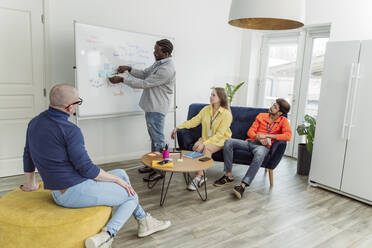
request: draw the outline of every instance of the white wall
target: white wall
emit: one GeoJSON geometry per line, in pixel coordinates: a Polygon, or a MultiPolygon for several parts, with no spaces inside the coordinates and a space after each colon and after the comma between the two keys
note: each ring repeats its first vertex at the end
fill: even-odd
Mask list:
{"type": "Polygon", "coordinates": [[[247,106],[256,106],[259,72],[260,50],[262,42],[262,36],[259,31],[249,30],[243,30],[242,39],[242,49],[240,60],[240,71],[239,75],[240,77],[240,81],[246,82],[245,86],[241,90],[240,94],[238,96],[240,105],[247,106]]]}
{"type": "Polygon", "coordinates": [[[306,25],[325,23],[331,23],[331,32],[330,39],[331,41],[354,40],[359,40],[372,39],[372,1],[368,0],[351,0],[306,0],[306,25]]]}
{"type": "MultiPolygon", "coordinates": [[[[175,50],[177,77],[177,120],[178,124],[185,120],[189,104],[195,102],[208,102],[211,86],[223,86],[227,82],[236,82],[239,76],[242,30],[227,25],[230,1],[201,0],[158,0],[154,1],[138,0],[133,1],[129,0],[46,0],[47,28],[47,48],[49,52],[47,78],[49,90],[54,84],[65,82],[74,83],[74,72],[72,68],[74,64],[73,43],[73,20],[94,25],[99,25],[141,32],[170,36],[175,38],[175,50]]],[[[79,125],[84,133],[88,152],[95,162],[99,163],[134,158],[149,150],[150,145],[143,115],[117,118],[79,121],[79,125]]],[[[173,125],[173,116],[169,113],[167,117],[166,134],[168,138],[173,125]]]]}

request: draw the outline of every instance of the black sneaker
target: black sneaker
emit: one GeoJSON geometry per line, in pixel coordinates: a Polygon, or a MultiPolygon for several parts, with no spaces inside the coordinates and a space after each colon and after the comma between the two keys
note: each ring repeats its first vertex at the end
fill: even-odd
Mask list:
{"type": "Polygon", "coordinates": [[[221,186],[229,184],[235,180],[233,178],[231,179],[225,175],[222,176],[222,177],[214,182],[214,186],[218,187],[221,186]]]}
{"type": "Polygon", "coordinates": [[[240,185],[236,185],[233,190],[234,193],[238,199],[241,199],[243,195],[245,188],[239,184],[240,185]]]}
{"type": "Polygon", "coordinates": [[[162,179],[163,177],[164,179],[164,175],[163,175],[156,171],[153,171],[153,172],[149,174],[149,176],[143,178],[144,181],[147,182],[151,182],[162,179]]]}
{"type": "Polygon", "coordinates": [[[153,169],[149,167],[145,166],[143,167],[142,167],[138,169],[139,173],[148,173],[153,172],[153,169]]]}

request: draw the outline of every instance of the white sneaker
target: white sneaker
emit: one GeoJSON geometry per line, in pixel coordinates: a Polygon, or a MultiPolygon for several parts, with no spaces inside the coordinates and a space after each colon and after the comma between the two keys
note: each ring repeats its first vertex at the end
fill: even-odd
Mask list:
{"type": "Polygon", "coordinates": [[[110,248],[113,241],[113,237],[111,237],[106,228],[103,228],[101,232],[97,234],[86,239],[85,243],[85,247],[88,248],[110,248]]]}
{"type": "Polygon", "coordinates": [[[154,218],[148,213],[147,212],[147,216],[141,219],[137,219],[138,225],[138,237],[144,237],[152,234],[156,232],[164,230],[170,227],[171,226],[171,222],[169,221],[161,221],[154,218]]]}
{"type": "Polygon", "coordinates": [[[196,191],[196,189],[195,184],[197,187],[201,187],[205,182],[206,184],[207,179],[206,176],[204,180],[204,176],[200,177],[198,177],[196,176],[193,180],[188,186],[187,189],[192,191],[196,191]]]}

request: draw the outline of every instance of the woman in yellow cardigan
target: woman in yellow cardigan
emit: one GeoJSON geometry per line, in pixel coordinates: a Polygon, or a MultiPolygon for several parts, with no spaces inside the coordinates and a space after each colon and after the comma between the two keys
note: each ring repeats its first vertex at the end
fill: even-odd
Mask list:
{"type": "MultiPolygon", "coordinates": [[[[193,147],[193,151],[202,153],[209,157],[214,153],[222,149],[224,145],[225,140],[230,139],[232,134],[230,127],[232,120],[232,115],[229,107],[227,95],[224,88],[214,88],[210,97],[210,105],[205,107],[194,117],[178,126],[172,131],[171,138],[174,139],[175,134],[178,129],[188,129],[193,128],[201,124],[202,126],[202,135],[193,147]]],[[[206,183],[207,177],[204,181],[203,171],[199,171],[191,183],[186,187],[190,190],[196,190],[195,185],[199,187],[206,183]]]]}

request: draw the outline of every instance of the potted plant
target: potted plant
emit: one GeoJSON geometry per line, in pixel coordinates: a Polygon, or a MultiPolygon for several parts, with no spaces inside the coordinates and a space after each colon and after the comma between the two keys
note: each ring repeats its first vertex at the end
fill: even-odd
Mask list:
{"type": "Polygon", "coordinates": [[[242,82],[237,85],[233,85],[228,83],[226,83],[225,88],[229,101],[230,106],[231,104],[231,103],[235,94],[239,89],[240,87],[244,85],[245,82],[242,82]]]}
{"type": "Polygon", "coordinates": [[[311,116],[306,114],[304,118],[304,123],[298,126],[297,127],[297,132],[300,136],[305,135],[306,139],[306,143],[300,143],[298,146],[297,172],[297,174],[306,176],[309,175],[310,168],[311,162],[311,158],[315,133],[316,125],[316,120],[315,118],[311,116]]]}

